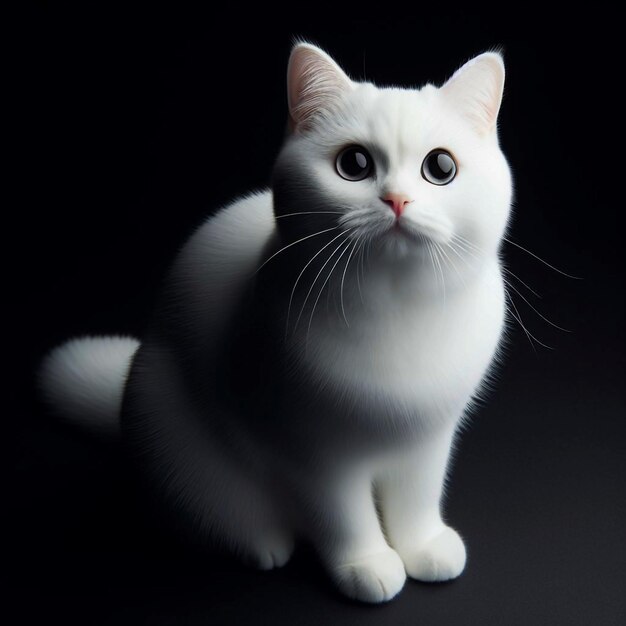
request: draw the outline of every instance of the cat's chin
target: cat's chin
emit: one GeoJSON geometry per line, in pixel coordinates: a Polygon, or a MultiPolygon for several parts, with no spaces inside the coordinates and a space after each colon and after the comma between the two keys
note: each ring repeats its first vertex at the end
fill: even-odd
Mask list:
{"type": "Polygon", "coordinates": [[[424,234],[413,229],[400,224],[397,222],[379,237],[379,248],[382,254],[388,258],[407,259],[413,258],[418,259],[428,257],[429,251],[429,237],[424,234]]]}

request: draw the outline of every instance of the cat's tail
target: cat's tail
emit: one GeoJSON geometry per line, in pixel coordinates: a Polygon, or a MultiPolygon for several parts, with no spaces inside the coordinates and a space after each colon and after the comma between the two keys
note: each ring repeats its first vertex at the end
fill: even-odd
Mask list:
{"type": "Polygon", "coordinates": [[[38,381],[44,398],[60,417],[101,436],[114,437],[119,436],[120,426],[120,411],[125,384],[133,357],[140,344],[137,340],[129,337],[85,337],[70,340],[51,351],[44,360],[39,372],[38,381]]]}

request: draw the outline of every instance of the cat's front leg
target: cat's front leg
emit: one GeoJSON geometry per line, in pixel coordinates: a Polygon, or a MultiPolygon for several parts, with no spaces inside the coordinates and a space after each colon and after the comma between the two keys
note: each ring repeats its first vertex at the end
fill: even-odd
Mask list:
{"type": "Polygon", "coordinates": [[[319,479],[307,489],[304,499],[309,538],[313,541],[317,551],[334,581],[345,595],[361,601],[376,603],[390,600],[402,589],[406,576],[402,561],[396,552],[388,545],[382,532],[373,499],[371,473],[364,471],[328,473],[323,479],[319,479]]]}
{"type": "Polygon", "coordinates": [[[451,425],[432,432],[421,440],[418,446],[394,462],[392,467],[377,483],[385,529],[390,543],[402,558],[408,575],[414,579],[430,582],[450,580],[460,575],[464,568],[466,560],[465,546],[457,532],[443,522],[440,512],[440,504],[447,466],[455,428],[451,425]]]}

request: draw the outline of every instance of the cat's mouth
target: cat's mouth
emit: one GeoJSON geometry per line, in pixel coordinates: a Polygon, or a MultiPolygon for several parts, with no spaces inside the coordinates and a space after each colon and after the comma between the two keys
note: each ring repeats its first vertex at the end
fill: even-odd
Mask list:
{"type": "Polygon", "coordinates": [[[387,233],[393,237],[400,238],[404,240],[408,240],[418,245],[425,243],[426,236],[412,226],[407,225],[407,223],[399,220],[395,220],[389,229],[387,233]]]}
{"type": "Polygon", "coordinates": [[[410,241],[416,244],[425,244],[429,240],[437,244],[444,244],[449,241],[451,234],[448,228],[444,228],[442,224],[434,223],[434,220],[422,220],[419,222],[402,218],[394,220],[387,233],[392,236],[402,238],[410,241]]]}
{"type": "Polygon", "coordinates": [[[395,220],[391,228],[392,231],[399,234],[401,236],[414,237],[414,233],[405,225],[405,223],[398,221],[400,220],[395,220]]]}

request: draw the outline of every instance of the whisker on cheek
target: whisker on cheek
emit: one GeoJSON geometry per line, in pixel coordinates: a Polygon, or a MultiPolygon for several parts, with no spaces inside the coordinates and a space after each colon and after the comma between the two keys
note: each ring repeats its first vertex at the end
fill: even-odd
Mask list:
{"type": "MultiPolygon", "coordinates": [[[[301,318],[305,311],[306,305],[318,279],[328,264],[336,253],[341,247],[345,241],[342,241],[337,245],[333,251],[328,257],[318,272],[313,281],[307,293],[303,303],[299,314],[294,325],[293,333],[295,333],[301,318]]],[[[346,233],[341,233],[345,235],[345,239],[349,239],[351,231],[346,233]]]]}
{"type": "Polygon", "coordinates": [[[302,269],[297,278],[292,289],[289,301],[286,323],[286,333],[288,332],[289,322],[293,300],[297,287],[302,277],[306,270],[317,257],[328,247],[335,241],[346,233],[342,232],[340,234],[334,237],[331,241],[326,244],[316,253],[311,258],[302,269]]]}
{"type": "Polygon", "coordinates": [[[351,260],[354,254],[356,248],[362,236],[358,236],[355,240],[349,255],[347,259],[345,267],[342,276],[340,287],[340,301],[342,314],[345,322],[348,327],[350,326],[347,319],[345,310],[344,301],[344,285],[347,271],[351,260]]]}
{"type": "Polygon", "coordinates": [[[333,254],[334,255],[342,245],[344,247],[332,266],[322,285],[314,302],[309,320],[305,341],[305,351],[308,344],[308,340],[317,304],[336,267],[341,259],[352,243],[348,238],[347,242],[345,241],[340,244],[333,254]]]}

